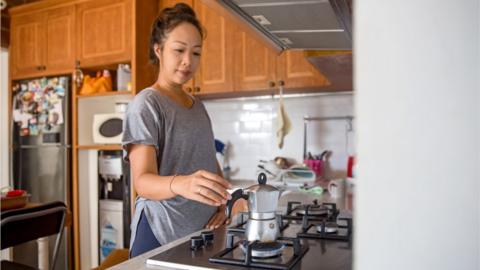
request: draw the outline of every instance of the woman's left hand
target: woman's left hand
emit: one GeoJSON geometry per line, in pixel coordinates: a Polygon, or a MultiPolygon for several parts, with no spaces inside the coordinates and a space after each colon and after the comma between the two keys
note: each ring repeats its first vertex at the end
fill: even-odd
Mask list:
{"type": "Polygon", "coordinates": [[[218,209],[216,213],[212,215],[212,216],[208,222],[205,226],[205,228],[210,229],[215,229],[222,225],[231,223],[230,222],[225,213],[225,205],[221,205],[218,209]]]}

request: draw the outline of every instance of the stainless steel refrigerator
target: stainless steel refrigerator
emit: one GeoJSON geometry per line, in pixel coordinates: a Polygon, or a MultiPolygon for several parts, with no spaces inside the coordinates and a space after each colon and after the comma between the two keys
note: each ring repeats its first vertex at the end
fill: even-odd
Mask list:
{"type": "MultiPolygon", "coordinates": [[[[12,157],[11,178],[13,182],[14,188],[27,190],[30,195],[30,202],[43,203],[54,201],[63,201],[71,211],[71,145],[70,122],[71,118],[70,107],[71,81],[68,76],[33,79],[26,81],[18,81],[13,84],[12,116],[12,157]]],[[[14,247],[12,260],[38,267],[38,249],[35,241],[14,247]]],[[[66,227],[57,259],[55,269],[71,269],[69,259],[71,250],[71,228],[66,227]]],[[[49,242],[50,250],[49,254],[51,259],[56,236],[51,236],[49,242]]]]}

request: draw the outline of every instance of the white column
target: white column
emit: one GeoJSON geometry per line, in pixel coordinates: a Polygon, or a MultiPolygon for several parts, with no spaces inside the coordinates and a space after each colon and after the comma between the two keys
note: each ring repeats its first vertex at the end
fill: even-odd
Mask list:
{"type": "Polygon", "coordinates": [[[479,269],[480,215],[479,195],[480,169],[480,100],[479,65],[480,59],[479,0],[440,1],[436,0],[355,0],[354,12],[355,102],[357,124],[358,178],[355,219],[355,259],[354,266],[356,270],[399,269],[479,269]]]}
{"type": "Polygon", "coordinates": [[[2,48],[0,54],[0,130],[3,132],[0,132],[0,183],[1,187],[11,185],[9,182],[10,177],[9,176],[9,137],[10,135],[8,131],[9,130],[8,111],[9,104],[8,97],[8,58],[9,54],[6,49],[2,48]]]}
{"type": "MultiPolygon", "coordinates": [[[[2,48],[0,54],[0,130],[4,131],[6,132],[0,132],[0,186],[3,187],[10,185],[9,180],[10,179],[9,174],[9,139],[10,133],[5,131],[9,130],[8,121],[8,79],[8,57],[9,55],[6,49],[2,48]]],[[[1,251],[1,259],[6,260],[11,260],[12,256],[12,249],[6,249],[1,251]]]]}

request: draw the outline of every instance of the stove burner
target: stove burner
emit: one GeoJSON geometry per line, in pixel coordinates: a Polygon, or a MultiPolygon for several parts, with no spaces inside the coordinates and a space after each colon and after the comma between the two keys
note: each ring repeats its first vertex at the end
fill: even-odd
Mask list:
{"type": "Polygon", "coordinates": [[[288,202],[286,214],[281,217],[287,220],[302,220],[306,215],[310,221],[321,221],[325,220],[330,221],[335,221],[339,213],[335,203],[325,203],[319,204],[317,200],[314,200],[312,204],[302,204],[299,202],[292,201],[288,202]]]}
{"type": "Polygon", "coordinates": [[[309,222],[307,217],[305,216],[302,222],[302,229],[297,235],[298,237],[303,238],[307,238],[326,239],[331,240],[350,241],[352,232],[352,218],[338,218],[338,220],[346,222],[346,226],[331,223],[331,222],[322,221],[320,224],[313,224],[309,222]]]}
{"type": "Polygon", "coordinates": [[[336,225],[332,226],[327,224],[324,228],[322,225],[317,225],[316,228],[317,232],[322,233],[322,229],[324,229],[324,232],[328,234],[332,233],[336,233],[338,230],[338,229],[336,225]]]}
{"type": "MultiPolygon", "coordinates": [[[[280,256],[285,247],[285,244],[278,242],[270,242],[266,243],[258,242],[251,245],[251,253],[252,257],[257,258],[270,258],[280,256]]],[[[249,245],[248,241],[244,241],[244,242],[240,244],[240,247],[244,253],[245,253],[247,249],[246,245],[249,245]]]]}
{"type": "Polygon", "coordinates": [[[279,237],[276,242],[268,243],[263,243],[256,241],[250,242],[244,239],[244,229],[238,228],[230,228],[227,230],[226,243],[226,248],[209,258],[209,262],[216,263],[240,266],[245,266],[253,268],[279,269],[284,270],[291,269],[305,254],[309,248],[307,243],[301,242],[300,238],[279,237]],[[235,241],[235,238],[239,238],[239,241],[235,241]]]}
{"type": "MultiPolygon", "coordinates": [[[[312,216],[323,216],[328,214],[328,209],[319,205],[315,206],[313,206],[308,209],[308,214],[312,216]]],[[[296,213],[297,215],[301,215],[301,216],[305,215],[306,211],[307,211],[306,208],[308,207],[301,207],[304,209],[299,209],[296,213]]]]}

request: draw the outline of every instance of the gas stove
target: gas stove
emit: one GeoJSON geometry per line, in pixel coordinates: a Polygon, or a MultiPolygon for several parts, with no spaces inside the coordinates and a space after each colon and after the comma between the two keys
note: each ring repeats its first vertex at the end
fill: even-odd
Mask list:
{"type": "Polygon", "coordinates": [[[340,213],[335,204],[327,203],[320,204],[316,200],[311,204],[303,204],[296,202],[289,202],[285,214],[277,214],[277,220],[280,227],[281,235],[275,242],[265,243],[246,240],[245,233],[246,222],[249,213],[238,214],[235,224],[228,227],[224,226],[212,231],[204,231],[199,235],[193,237],[189,240],[147,259],[147,264],[182,269],[299,269],[352,269],[352,220],[348,217],[341,217],[340,213]]]}
{"type": "Polygon", "coordinates": [[[301,230],[297,233],[297,237],[304,238],[310,238],[336,240],[345,241],[350,241],[352,232],[352,221],[351,217],[339,217],[340,212],[337,208],[335,203],[326,203],[318,204],[318,200],[314,200],[312,204],[302,204],[299,202],[288,202],[286,214],[281,216],[281,220],[287,220],[295,222],[301,221],[301,230]]]}

